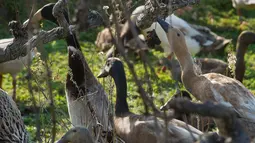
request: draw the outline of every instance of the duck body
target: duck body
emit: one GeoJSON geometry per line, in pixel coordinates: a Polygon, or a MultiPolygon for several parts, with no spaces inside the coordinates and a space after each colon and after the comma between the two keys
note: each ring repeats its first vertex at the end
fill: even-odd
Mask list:
{"type": "MultiPolygon", "coordinates": [[[[132,113],[128,113],[126,116],[118,117],[114,117],[114,122],[116,134],[122,138],[125,142],[130,143],[144,143],[142,142],[151,143],[161,143],[165,141],[165,140],[170,143],[185,142],[189,143],[194,141],[191,135],[191,134],[185,126],[185,123],[179,120],[173,119],[169,122],[168,123],[168,129],[167,138],[165,135],[165,125],[164,121],[157,119],[156,123],[155,121],[155,117],[151,116],[149,116],[137,115],[132,113]]],[[[193,136],[194,136],[196,140],[202,133],[193,127],[189,125],[188,125],[190,129],[191,128],[193,136]]]]}
{"type": "Polygon", "coordinates": [[[255,8],[255,1],[253,0],[232,0],[233,7],[236,8],[255,8]]]}
{"type": "MultiPolygon", "coordinates": [[[[93,74],[87,63],[83,54],[78,40],[75,33],[70,32],[65,38],[68,48],[68,67],[70,71],[67,73],[66,82],[66,96],[69,116],[73,126],[87,126],[88,129],[92,136],[92,139],[95,140],[98,132],[94,132],[94,128],[98,127],[95,117],[102,125],[102,131],[112,131],[111,122],[109,122],[108,101],[107,95],[104,90],[101,84],[97,80],[93,74]]],[[[41,18],[38,20],[48,20],[58,25],[57,19],[52,15],[53,9],[56,3],[49,3],[44,6],[35,13],[41,18]]],[[[101,22],[101,17],[96,13],[92,11],[88,15],[88,21],[89,27],[93,27],[97,26],[99,19],[101,22]]],[[[70,23],[68,12],[64,10],[63,13],[66,20],[69,25],[70,23]]],[[[99,140],[101,141],[105,140],[100,135],[99,140]]]]}
{"type": "Polygon", "coordinates": [[[109,58],[106,63],[105,67],[99,75],[99,78],[108,76],[109,74],[114,79],[116,87],[117,93],[115,108],[114,124],[117,135],[121,137],[125,142],[130,143],[144,143],[142,142],[151,143],[161,143],[165,140],[170,143],[185,142],[194,142],[192,135],[196,139],[203,133],[191,126],[188,126],[192,132],[190,134],[185,123],[181,121],[173,119],[167,125],[167,136],[165,136],[165,128],[166,130],[165,122],[152,116],[137,115],[130,112],[128,106],[126,99],[127,95],[127,90],[126,79],[123,64],[119,59],[115,58],[109,58]]]}
{"type": "MultiPolygon", "coordinates": [[[[97,34],[97,37],[95,42],[96,46],[100,48],[100,50],[107,53],[106,55],[108,56],[105,57],[110,57],[108,55],[113,54],[114,50],[114,46],[113,48],[114,43],[115,33],[115,29],[112,25],[111,30],[108,28],[103,29],[102,31],[97,34]],[[111,33],[111,32],[113,33],[113,38],[111,33]]],[[[140,40],[143,43],[145,43],[145,39],[143,35],[141,34],[140,34],[136,37],[125,37],[124,40],[124,47],[129,50],[129,49],[135,51],[139,49],[140,49],[139,45],[136,41],[136,40],[140,40]]],[[[120,24],[120,29],[124,28],[123,27],[123,24],[120,24]]]]}
{"type": "MultiPolygon", "coordinates": [[[[227,63],[221,60],[212,58],[196,58],[195,60],[201,71],[202,74],[211,73],[217,73],[231,77],[232,77],[230,70],[227,63]]],[[[167,67],[171,72],[172,75],[176,81],[181,82],[181,69],[180,65],[178,61],[174,59],[170,59],[164,58],[160,60],[159,63],[161,66],[163,65],[167,67]]],[[[163,71],[165,71],[164,69],[163,71]]]]}
{"type": "MultiPolygon", "coordinates": [[[[173,45],[173,50],[181,66],[182,74],[182,81],[186,89],[199,100],[203,102],[210,100],[214,102],[221,103],[226,105],[230,108],[235,109],[239,115],[239,119],[244,129],[249,135],[251,138],[255,138],[255,127],[254,123],[255,119],[255,98],[253,94],[246,88],[242,84],[242,83],[236,80],[217,73],[197,74],[194,70],[194,63],[190,54],[187,49],[183,33],[177,29],[173,28],[169,30],[168,35],[169,42],[173,45]]],[[[225,130],[224,123],[218,120],[215,120],[220,132],[224,136],[229,136],[225,130]]]]}
{"type": "Polygon", "coordinates": [[[88,129],[82,126],[78,126],[74,127],[69,130],[61,137],[62,138],[55,143],[71,143],[69,142],[74,143],[94,143],[94,142],[90,133],[88,129]]]}
{"type": "MultiPolygon", "coordinates": [[[[184,77],[182,78],[185,88],[189,90],[192,94],[200,100],[204,102],[208,100],[210,100],[218,103],[227,104],[230,108],[234,108],[238,113],[240,115],[240,119],[239,119],[246,130],[252,138],[255,137],[255,127],[253,122],[255,121],[255,98],[253,94],[238,81],[232,78],[227,77],[223,75],[215,73],[210,73],[199,76],[199,82],[195,81],[194,80],[196,86],[191,85],[188,81],[185,80],[191,80],[184,77]],[[203,84],[204,85],[197,88],[197,85],[202,85],[203,84]]],[[[216,121],[216,123],[218,127],[222,127],[224,126],[221,121],[216,121]]],[[[223,130],[219,130],[222,135],[227,135],[227,132],[223,130]]]]}
{"type": "Polygon", "coordinates": [[[20,112],[17,106],[13,100],[6,92],[1,89],[0,90],[0,125],[1,123],[0,130],[0,142],[3,143],[28,143],[29,141],[28,132],[27,132],[20,112]]]}
{"type": "MultiPolygon", "coordinates": [[[[1,79],[0,88],[2,88],[2,76],[3,74],[7,74],[9,73],[12,77],[13,92],[13,96],[14,102],[16,99],[16,78],[18,73],[22,71],[24,67],[28,65],[29,62],[31,62],[36,53],[36,49],[34,49],[25,56],[14,60],[9,61],[2,63],[0,63],[0,77],[1,79]],[[31,56],[31,57],[30,61],[28,61],[29,56],[31,56]]],[[[14,38],[9,38],[5,39],[1,39],[0,42],[0,48],[6,48],[8,44],[12,43],[14,38]]]]}
{"type": "MultiPolygon", "coordinates": [[[[250,31],[243,31],[243,32],[239,34],[236,46],[236,58],[237,58],[235,66],[236,66],[235,73],[235,77],[238,81],[242,82],[244,77],[245,71],[245,62],[244,60],[245,54],[250,44],[255,44],[255,33],[250,31]]],[[[215,72],[213,73],[218,73],[231,77],[233,77],[230,72],[231,71],[227,63],[221,60],[212,58],[196,58],[197,63],[201,66],[201,71],[203,74],[208,73],[215,72]]],[[[180,81],[180,73],[181,71],[179,63],[175,60],[169,60],[165,58],[164,60],[163,58],[163,63],[165,63],[170,70],[175,69],[176,77],[177,80],[180,81]]],[[[164,23],[162,27],[167,27],[165,26],[165,22],[161,20],[162,21],[159,21],[160,24],[164,23]]],[[[185,40],[187,46],[188,44],[184,34],[184,38],[185,40]]],[[[167,31],[167,28],[164,28],[165,31],[167,31]]],[[[196,29],[201,29],[202,31],[201,27],[196,29]]]]}
{"type": "MultiPolygon", "coordinates": [[[[182,31],[185,35],[185,40],[188,46],[188,50],[193,56],[201,51],[211,52],[211,51],[219,49],[226,46],[231,40],[221,37],[212,32],[207,28],[200,26],[192,26],[182,19],[173,14],[169,16],[164,20],[167,24],[163,25],[158,23],[160,21],[153,22],[151,26],[147,28],[143,29],[140,29],[140,31],[144,36],[144,37],[148,37],[148,34],[152,32],[153,31],[155,31],[156,35],[160,41],[160,45],[164,50],[166,53],[169,49],[169,43],[167,39],[166,32],[165,34],[164,29],[167,29],[169,24],[171,23],[171,26],[177,28],[182,31]],[[199,27],[197,28],[194,27],[199,27]],[[202,30],[203,32],[200,31],[202,30]]],[[[133,23],[136,24],[137,17],[145,10],[145,6],[143,5],[138,7],[132,12],[132,14],[130,18],[133,23]]],[[[136,25],[135,24],[135,29],[139,29],[136,25]]],[[[158,45],[157,41],[154,42],[158,45]]],[[[124,29],[128,29],[128,26],[124,29]]],[[[126,30],[123,31],[124,34],[126,30]]],[[[131,32],[126,32],[126,33],[130,33],[131,32]]]]}
{"type": "MultiPolygon", "coordinates": [[[[220,49],[226,46],[231,41],[230,39],[226,39],[212,32],[209,28],[202,26],[191,24],[190,24],[184,20],[173,14],[167,17],[166,16],[165,22],[168,24],[163,24],[162,28],[166,31],[167,28],[168,30],[169,25],[180,30],[184,35],[185,41],[187,45],[187,47],[192,56],[193,56],[201,51],[204,52],[209,52],[220,49]]],[[[163,21],[164,20],[158,19],[158,22],[162,23],[159,25],[162,25],[163,21]]]]}
{"type": "Polygon", "coordinates": [[[180,30],[185,34],[185,40],[188,46],[189,52],[193,55],[197,54],[201,49],[201,47],[206,46],[212,45],[213,41],[205,39],[205,37],[198,31],[190,26],[187,22],[173,14],[167,17],[166,16],[165,22],[166,22],[172,26],[179,29],[180,30]],[[196,37],[200,37],[202,41],[199,44],[199,41],[194,38],[196,37]]]}
{"type": "MultiPolygon", "coordinates": [[[[3,74],[9,73],[13,76],[16,76],[17,73],[21,71],[24,67],[24,66],[28,64],[28,56],[30,55],[26,55],[26,56],[10,61],[2,63],[0,63],[0,73],[3,74]]],[[[0,48],[6,48],[8,44],[9,44],[13,42],[13,38],[8,38],[6,39],[1,39],[0,42],[0,48]]],[[[35,53],[33,49],[30,53],[31,56],[31,60],[35,55],[35,53]]]]}

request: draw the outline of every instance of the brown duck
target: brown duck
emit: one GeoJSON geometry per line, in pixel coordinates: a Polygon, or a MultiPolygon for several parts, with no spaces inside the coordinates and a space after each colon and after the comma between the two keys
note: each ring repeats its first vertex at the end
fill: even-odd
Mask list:
{"type": "MultiPolygon", "coordinates": [[[[244,128],[251,138],[255,137],[255,97],[242,83],[237,80],[225,76],[217,73],[197,74],[194,70],[194,63],[192,58],[188,50],[184,39],[184,35],[176,28],[172,28],[167,31],[167,36],[171,46],[169,51],[173,51],[177,58],[180,64],[181,68],[181,78],[184,85],[187,90],[194,96],[199,100],[203,102],[209,100],[227,105],[231,108],[234,108],[240,117],[239,119],[242,124],[244,128]]],[[[215,120],[216,123],[219,129],[220,134],[224,136],[229,136],[228,132],[224,129],[225,127],[224,123],[219,120],[215,120]]],[[[173,53],[167,53],[170,55],[173,53]]]]}

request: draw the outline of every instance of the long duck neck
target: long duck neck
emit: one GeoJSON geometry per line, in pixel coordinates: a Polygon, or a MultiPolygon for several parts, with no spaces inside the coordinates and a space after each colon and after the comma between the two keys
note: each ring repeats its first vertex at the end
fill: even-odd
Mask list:
{"type": "Polygon", "coordinates": [[[180,64],[182,73],[181,78],[183,83],[187,89],[188,89],[191,93],[193,88],[192,88],[194,84],[194,80],[198,77],[193,67],[194,67],[194,63],[190,53],[189,53],[187,48],[185,44],[184,46],[185,43],[179,42],[180,43],[175,43],[178,45],[173,45],[174,51],[175,54],[180,64]]]}
{"type": "Polygon", "coordinates": [[[182,72],[182,77],[183,79],[187,78],[191,78],[197,76],[195,72],[193,67],[194,65],[194,63],[192,58],[189,52],[187,51],[181,51],[179,50],[174,52],[180,64],[182,72]]]}
{"type": "Polygon", "coordinates": [[[237,57],[236,66],[235,73],[236,77],[235,78],[241,82],[242,82],[244,76],[245,70],[245,66],[244,57],[247,49],[250,44],[255,43],[255,33],[246,31],[242,32],[238,38],[237,42],[236,53],[236,59],[237,57]]]}
{"type": "Polygon", "coordinates": [[[116,73],[111,74],[111,75],[114,80],[116,87],[116,93],[117,93],[115,109],[115,114],[116,116],[120,116],[124,115],[124,114],[129,112],[129,110],[126,98],[127,98],[127,86],[125,73],[124,68],[119,68],[116,73]]]}
{"type": "MultiPolygon", "coordinates": [[[[81,96],[82,96],[91,90],[93,90],[91,88],[96,84],[96,80],[87,63],[82,53],[81,52],[81,48],[76,35],[75,33],[69,33],[65,39],[68,46],[71,46],[75,48],[78,52],[75,52],[69,49],[68,50],[68,62],[69,70],[70,68],[72,74],[67,74],[66,84],[66,88],[68,91],[69,99],[71,100],[75,100],[81,96]],[[84,92],[79,92],[82,90],[84,92]]],[[[41,10],[41,13],[43,18],[52,22],[58,25],[59,25],[56,18],[52,15],[52,11],[55,4],[56,3],[52,3],[47,5],[41,10]]],[[[69,25],[70,23],[69,17],[67,11],[64,11],[63,13],[68,23],[69,25]]]]}

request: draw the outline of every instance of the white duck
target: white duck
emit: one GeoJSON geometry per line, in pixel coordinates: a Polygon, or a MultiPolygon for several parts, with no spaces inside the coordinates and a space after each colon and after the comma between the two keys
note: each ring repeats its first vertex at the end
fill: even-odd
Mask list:
{"type": "MultiPolygon", "coordinates": [[[[0,88],[2,88],[2,82],[3,74],[5,74],[9,73],[12,77],[13,92],[13,96],[14,102],[16,99],[16,80],[17,74],[23,70],[24,66],[28,65],[29,61],[28,62],[29,55],[26,55],[26,56],[13,60],[7,62],[1,63],[0,64],[0,88]]],[[[0,42],[0,48],[6,48],[7,45],[13,42],[13,38],[9,38],[5,39],[1,39],[0,42]]],[[[35,49],[30,52],[31,60],[31,62],[34,56],[35,58],[36,51],[37,53],[36,49],[35,49]]]]}
{"type": "Polygon", "coordinates": [[[232,0],[232,3],[233,7],[237,9],[237,12],[240,17],[241,15],[241,11],[240,10],[241,8],[248,9],[252,9],[253,8],[254,10],[255,6],[255,0],[232,0]]]}
{"type": "MultiPolygon", "coordinates": [[[[178,17],[173,14],[164,19],[169,24],[171,23],[172,26],[179,29],[180,30],[185,34],[185,40],[188,46],[188,49],[191,54],[194,55],[201,51],[201,50],[210,51],[222,48],[223,47],[231,41],[222,37],[218,36],[207,28],[200,26],[194,26],[189,24],[185,21],[178,17]]],[[[143,29],[141,31],[144,36],[147,37],[149,32],[153,30],[155,30],[156,33],[158,37],[161,42],[160,46],[161,45],[165,52],[169,50],[169,43],[167,39],[166,33],[164,31],[164,27],[162,27],[157,23],[159,22],[154,22],[149,28],[143,29]]],[[[144,5],[137,7],[132,13],[131,17],[130,18],[133,23],[136,23],[136,20],[139,15],[140,14],[144,11],[145,7],[144,5]]],[[[128,24],[126,24],[126,28],[124,25],[124,29],[122,32],[125,33],[123,31],[127,31],[128,24]]],[[[137,25],[135,28],[138,29],[137,25]]]]}
{"type": "MultiPolygon", "coordinates": [[[[29,60],[28,62],[29,55],[25,55],[27,56],[21,57],[17,59],[2,63],[0,63],[0,88],[2,88],[2,84],[3,74],[7,74],[7,73],[11,74],[13,81],[12,79],[13,91],[13,96],[14,102],[16,99],[16,77],[19,72],[21,72],[24,67],[24,66],[28,65],[29,60]]],[[[41,16],[42,17],[40,12],[36,12],[33,16],[28,27],[28,31],[29,37],[31,37],[34,29],[38,29],[39,27],[39,21],[41,20],[41,16]]],[[[0,49],[4,49],[8,46],[7,45],[13,42],[14,38],[8,38],[4,39],[0,39],[0,49]]],[[[31,58],[31,62],[35,56],[37,52],[37,48],[33,48],[30,53],[31,58]]],[[[27,24],[28,20],[26,20],[22,25],[27,24]]]]}

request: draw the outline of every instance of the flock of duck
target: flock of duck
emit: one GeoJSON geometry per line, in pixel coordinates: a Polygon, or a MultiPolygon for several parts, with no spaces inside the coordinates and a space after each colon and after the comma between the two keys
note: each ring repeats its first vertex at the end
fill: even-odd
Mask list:
{"type": "MultiPolygon", "coordinates": [[[[138,38],[143,42],[152,43],[152,45],[159,45],[164,49],[164,53],[168,58],[162,60],[161,64],[169,68],[173,74],[174,79],[181,82],[188,92],[184,92],[182,96],[186,96],[191,99],[189,93],[202,102],[211,101],[222,104],[235,110],[239,116],[239,121],[251,140],[255,137],[255,97],[242,83],[245,71],[244,55],[249,45],[255,43],[255,33],[246,31],[241,33],[238,38],[236,50],[236,54],[237,60],[236,64],[235,79],[229,73],[228,64],[221,60],[206,58],[201,58],[197,59],[202,64],[201,69],[202,73],[198,73],[194,67],[196,66],[192,56],[202,51],[208,52],[219,49],[227,45],[231,40],[221,37],[204,27],[191,25],[173,14],[167,17],[165,20],[159,19],[146,29],[140,29],[135,25],[137,14],[144,11],[144,6],[140,6],[135,9],[130,18],[139,34],[138,38]],[[174,54],[178,60],[173,59],[174,54]]],[[[109,57],[115,54],[110,53],[108,58],[105,64],[97,78],[104,78],[108,76],[112,77],[116,86],[116,95],[115,112],[113,121],[113,125],[116,135],[122,139],[126,143],[156,143],[169,142],[174,143],[185,142],[197,142],[204,133],[192,125],[188,125],[179,118],[170,120],[166,125],[165,121],[148,115],[138,115],[130,112],[127,100],[127,82],[123,63],[118,57],[109,57]]],[[[93,102],[97,102],[103,105],[107,97],[100,84],[94,76],[89,67],[83,55],[78,41],[74,33],[69,33],[65,39],[68,46],[68,65],[72,71],[72,75],[67,74],[66,84],[68,107],[70,112],[77,110],[77,106],[85,106],[83,105],[78,105],[71,107],[71,103],[77,100],[81,95],[81,93],[88,93],[94,90],[100,91],[93,102]]],[[[24,143],[29,142],[29,137],[27,132],[19,110],[13,100],[4,90],[0,89],[0,142],[24,143]]],[[[90,143],[94,142],[95,138],[88,127],[76,126],[69,130],[58,142],[61,143],[79,143],[83,142],[90,143]]],[[[0,64],[0,74],[10,73],[13,76],[14,100],[16,92],[16,74],[22,70],[24,64],[26,64],[27,56],[22,58],[0,64]]],[[[49,20],[58,25],[57,21],[51,13],[55,3],[51,3],[46,5],[37,11],[32,18],[32,22],[36,23],[44,19],[49,20]]],[[[105,29],[99,33],[95,43],[104,50],[111,48],[113,44],[113,39],[109,29],[105,29]]],[[[121,32],[121,40],[123,40],[124,46],[134,48],[132,44],[128,44],[133,38],[130,26],[127,21],[122,27],[121,32]]],[[[232,136],[226,129],[225,123],[219,119],[213,119],[219,130],[219,135],[226,138],[232,136]]],[[[0,48],[5,48],[13,39],[4,39],[0,41],[0,48]]],[[[77,117],[70,115],[72,123],[78,125],[77,117]]],[[[68,14],[64,13],[65,17],[69,24],[68,14]]],[[[108,112],[100,108],[103,114],[108,112]]],[[[85,108],[83,112],[91,112],[85,108]]],[[[32,57],[36,54],[31,50],[32,57]]],[[[95,114],[99,116],[107,116],[105,115],[95,114]]],[[[118,52],[111,49],[111,52],[118,52]]]]}

